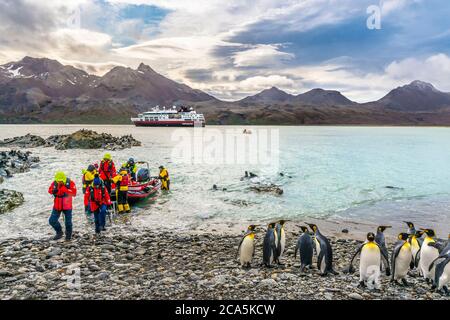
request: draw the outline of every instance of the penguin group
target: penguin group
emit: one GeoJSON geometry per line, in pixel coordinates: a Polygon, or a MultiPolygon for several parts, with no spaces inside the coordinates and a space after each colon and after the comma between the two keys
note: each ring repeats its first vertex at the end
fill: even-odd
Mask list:
{"type": "MultiPolygon", "coordinates": [[[[359,256],[359,286],[380,289],[380,278],[383,272],[389,277],[391,283],[405,286],[409,285],[407,278],[419,275],[434,289],[449,296],[450,278],[450,233],[447,240],[437,239],[433,229],[421,229],[417,230],[412,222],[405,221],[408,228],[405,232],[400,232],[390,254],[385,239],[384,231],[392,226],[383,225],[378,227],[375,233],[369,232],[366,237],[366,241],[359,246],[352,256],[348,267],[344,269],[344,273],[355,273],[354,260],[359,256]]],[[[322,276],[339,274],[333,267],[333,251],[329,239],[321,233],[317,225],[310,223],[306,223],[307,226],[300,226],[300,233],[295,247],[294,258],[299,254],[301,272],[305,272],[313,267],[313,257],[315,252],[317,259],[317,268],[322,276]]],[[[286,234],[284,229],[286,220],[268,223],[263,242],[263,254],[262,265],[271,269],[275,264],[282,265],[281,260],[286,247],[286,234]]],[[[255,254],[255,235],[258,225],[250,225],[239,244],[237,254],[240,258],[240,265],[245,268],[250,268],[255,254]]]]}
{"type": "MultiPolygon", "coordinates": [[[[331,244],[327,237],[320,232],[317,225],[307,223],[311,230],[311,233],[306,226],[301,226],[301,232],[297,241],[295,252],[295,259],[298,252],[300,257],[301,271],[303,272],[312,267],[313,263],[313,256],[315,251],[317,258],[317,267],[323,277],[329,274],[338,274],[333,268],[333,256],[331,244]]],[[[282,265],[281,260],[286,247],[286,234],[284,229],[285,225],[289,220],[280,220],[268,224],[263,241],[263,257],[262,265],[268,268],[272,268],[275,264],[282,265]]],[[[240,265],[245,268],[250,268],[255,252],[255,234],[257,225],[250,225],[239,243],[237,255],[240,257],[240,265]]]]}
{"type": "Polygon", "coordinates": [[[382,272],[382,267],[390,279],[391,283],[408,286],[407,276],[412,277],[417,272],[431,287],[447,295],[449,294],[450,278],[450,233],[447,241],[436,239],[436,235],[433,229],[424,229],[416,230],[414,223],[408,221],[404,221],[408,227],[406,231],[398,234],[397,240],[392,249],[390,257],[389,257],[383,232],[391,226],[381,226],[377,228],[377,234],[368,233],[366,240],[357,250],[354,254],[348,267],[345,271],[350,273],[354,273],[353,262],[358,255],[360,256],[360,286],[365,287],[369,285],[375,288],[379,288],[379,278],[382,272]]]}

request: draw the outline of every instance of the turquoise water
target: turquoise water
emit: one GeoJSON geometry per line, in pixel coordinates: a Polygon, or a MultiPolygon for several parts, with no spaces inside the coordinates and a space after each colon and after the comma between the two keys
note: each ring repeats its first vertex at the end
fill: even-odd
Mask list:
{"type": "MultiPolygon", "coordinates": [[[[124,161],[130,156],[150,162],[152,169],[164,163],[173,177],[171,194],[161,195],[155,202],[139,204],[133,222],[137,226],[146,225],[191,229],[205,224],[242,223],[252,221],[265,221],[280,217],[302,220],[308,217],[376,223],[398,223],[405,219],[416,221],[419,226],[433,227],[442,233],[448,233],[450,217],[450,128],[369,127],[249,127],[254,134],[243,137],[249,139],[262,136],[263,131],[279,136],[279,143],[268,144],[269,148],[261,153],[271,153],[270,163],[221,163],[220,156],[229,154],[229,149],[218,148],[218,160],[185,162],[179,153],[180,145],[179,137],[193,135],[194,129],[138,128],[131,126],[37,126],[0,126],[0,139],[30,133],[43,136],[72,132],[83,127],[116,135],[131,134],[143,143],[143,147],[111,152],[116,162],[124,161]],[[248,189],[253,183],[261,182],[278,184],[285,192],[280,196],[254,192],[248,189]],[[245,169],[254,172],[260,176],[252,181],[240,181],[245,169]],[[212,191],[212,184],[218,184],[219,191],[212,191]]],[[[10,213],[0,216],[0,238],[12,235],[40,235],[49,233],[46,219],[51,206],[51,199],[46,192],[54,171],[62,168],[79,181],[81,168],[101,158],[103,151],[76,150],[58,151],[51,148],[30,149],[41,158],[40,168],[6,181],[2,187],[23,191],[26,196],[26,204],[10,213]]],[[[243,127],[209,126],[200,133],[195,143],[198,152],[204,154],[228,138],[241,140],[243,127]]],[[[252,142],[236,146],[237,155],[251,150],[252,142]]],[[[81,197],[76,198],[79,224],[83,222],[81,197]]]]}

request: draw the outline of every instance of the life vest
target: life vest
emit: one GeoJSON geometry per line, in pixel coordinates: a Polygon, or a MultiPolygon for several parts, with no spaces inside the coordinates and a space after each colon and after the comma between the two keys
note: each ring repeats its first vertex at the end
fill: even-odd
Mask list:
{"type": "Polygon", "coordinates": [[[137,165],[135,164],[131,165],[128,163],[127,162],[126,167],[130,173],[136,173],[137,169],[137,165]]]}
{"type": "MultiPolygon", "coordinates": [[[[66,180],[65,187],[68,189],[70,189],[71,183],[71,181],[68,177],[66,180]]],[[[53,183],[53,188],[54,194],[58,192],[58,185],[57,183],[53,183]]],[[[69,196],[65,194],[66,195],[62,196],[55,195],[55,198],[63,198],[69,196]]]]}
{"type": "Polygon", "coordinates": [[[104,174],[106,179],[112,179],[115,173],[114,164],[112,160],[106,161],[102,160],[100,166],[100,172],[104,174]]]}
{"type": "Polygon", "coordinates": [[[90,186],[90,200],[98,204],[100,204],[102,203],[104,198],[105,198],[105,188],[102,184],[100,187],[96,187],[90,186]]]}
{"type": "Polygon", "coordinates": [[[168,169],[163,169],[160,173],[159,175],[161,179],[166,181],[170,180],[168,171],[166,170],[168,169]]]}
{"type": "Polygon", "coordinates": [[[76,194],[76,187],[74,183],[68,178],[67,177],[66,182],[64,185],[69,191],[69,193],[64,193],[64,195],[59,195],[58,184],[59,183],[53,182],[49,189],[49,193],[51,193],[54,197],[54,209],[59,210],[57,211],[67,210],[71,210],[72,208],[72,197],[77,195],[76,194]]]}
{"type": "Polygon", "coordinates": [[[128,175],[121,175],[122,179],[120,181],[119,186],[119,190],[122,191],[128,191],[129,179],[128,175]]]}

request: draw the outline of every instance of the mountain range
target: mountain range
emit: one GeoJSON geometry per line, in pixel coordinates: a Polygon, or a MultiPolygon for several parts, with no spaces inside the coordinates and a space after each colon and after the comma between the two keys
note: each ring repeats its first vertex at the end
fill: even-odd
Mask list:
{"type": "Polygon", "coordinates": [[[296,95],[289,94],[275,87],[267,89],[255,95],[233,102],[222,101],[204,92],[171,80],[156,72],[149,66],[141,63],[137,69],[117,66],[101,77],[89,74],[72,66],[64,65],[53,59],[26,57],[19,61],[0,65],[0,123],[130,123],[129,118],[156,105],[188,104],[204,114],[209,124],[275,124],[298,125],[304,124],[406,125],[450,125],[450,93],[439,91],[431,84],[416,80],[409,84],[394,89],[380,100],[367,103],[357,103],[350,100],[338,91],[328,90],[318,88],[296,95]]]}

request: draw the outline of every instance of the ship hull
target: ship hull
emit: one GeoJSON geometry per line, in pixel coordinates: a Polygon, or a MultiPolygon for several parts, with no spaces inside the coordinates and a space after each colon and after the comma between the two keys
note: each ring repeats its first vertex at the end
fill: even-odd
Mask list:
{"type": "Polygon", "coordinates": [[[138,127],[195,127],[205,127],[205,122],[185,121],[147,121],[141,120],[143,121],[133,121],[134,125],[138,127]]]}

